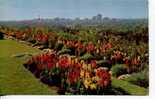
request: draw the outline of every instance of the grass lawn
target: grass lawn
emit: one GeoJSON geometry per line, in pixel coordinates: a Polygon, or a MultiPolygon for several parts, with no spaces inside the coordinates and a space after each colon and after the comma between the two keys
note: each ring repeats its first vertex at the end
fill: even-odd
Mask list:
{"type": "MultiPolygon", "coordinates": [[[[12,57],[13,55],[25,53],[27,52],[28,53],[34,54],[40,52],[40,50],[33,48],[24,44],[22,44],[18,42],[10,40],[0,40],[0,95],[20,94],[28,94],[32,95],[39,94],[57,94],[55,88],[50,88],[46,85],[41,83],[39,80],[34,77],[32,73],[31,73],[26,69],[24,68],[23,64],[26,60],[28,58],[24,57],[12,57]]],[[[148,90],[144,88],[137,86],[125,81],[114,79],[116,78],[112,78],[112,86],[114,86],[116,88],[120,88],[132,95],[146,95],[148,94],[148,90]]]]}
{"type": "Polygon", "coordinates": [[[48,86],[45,85],[40,82],[39,80],[34,77],[32,73],[30,73],[27,69],[26,70],[22,64],[26,61],[26,58],[22,57],[12,57],[13,55],[18,54],[24,53],[27,52],[33,54],[39,52],[39,50],[28,46],[24,44],[19,43],[15,41],[9,40],[0,40],[0,95],[20,94],[33,94],[31,95],[38,94],[57,94],[55,89],[49,89],[48,86]]]}
{"type": "Polygon", "coordinates": [[[123,90],[131,95],[148,95],[148,89],[146,89],[142,87],[132,84],[126,81],[115,79],[117,78],[112,78],[112,86],[116,87],[114,88],[119,88],[123,89],[123,90]]]}

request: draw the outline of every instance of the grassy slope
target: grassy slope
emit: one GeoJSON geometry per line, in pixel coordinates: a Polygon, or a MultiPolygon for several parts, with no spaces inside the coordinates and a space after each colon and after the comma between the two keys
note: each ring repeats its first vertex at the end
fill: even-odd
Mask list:
{"type": "Polygon", "coordinates": [[[148,89],[146,89],[142,87],[135,85],[132,84],[126,81],[115,79],[117,78],[112,78],[112,86],[114,86],[116,88],[121,88],[122,89],[131,95],[148,95],[148,89]]]}
{"type": "Polygon", "coordinates": [[[39,52],[39,50],[28,46],[23,44],[21,44],[15,41],[9,40],[0,40],[0,95],[13,94],[56,94],[56,92],[55,90],[51,91],[47,86],[43,84],[37,79],[26,69],[24,67],[22,64],[23,64],[26,58],[20,57],[22,58],[16,58],[11,56],[13,55],[27,52],[30,53],[35,53],[39,52]]]}

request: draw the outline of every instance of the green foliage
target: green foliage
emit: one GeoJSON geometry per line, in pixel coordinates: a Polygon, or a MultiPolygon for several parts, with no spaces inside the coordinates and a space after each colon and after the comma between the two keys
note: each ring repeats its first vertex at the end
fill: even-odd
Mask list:
{"type": "Polygon", "coordinates": [[[59,56],[61,54],[66,54],[71,52],[71,50],[69,49],[63,49],[58,52],[59,56]]]}
{"type": "Polygon", "coordinates": [[[88,53],[85,54],[81,57],[79,58],[82,60],[88,60],[93,58],[93,55],[92,55],[88,53]]]}
{"type": "Polygon", "coordinates": [[[61,32],[57,34],[59,35],[57,36],[59,36],[64,39],[71,40],[77,40],[79,38],[77,37],[79,36],[68,33],[61,32]]]}
{"type": "Polygon", "coordinates": [[[112,70],[112,75],[115,77],[117,77],[123,74],[126,74],[127,72],[127,71],[124,64],[117,64],[113,66],[112,65],[111,72],[112,70]]]}
{"type": "Polygon", "coordinates": [[[55,49],[59,51],[60,50],[65,46],[61,43],[56,43],[55,45],[55,49]]]}
{"type": "Polygon", "coordinates": [[[148,70],[144,69],[146,70],[144,70],[140,72],[131,74],[131,76],[125,79],[124,80],[132,83],[140,86],[143,87],[147,88],[149,85],[149,77],[148,70]]]}
{"type": "Polygon", "coordinates": [[[98,64],[96,65],[100,65],[107,61],[103,60],[99,60],[95,62],[98,64]]]}

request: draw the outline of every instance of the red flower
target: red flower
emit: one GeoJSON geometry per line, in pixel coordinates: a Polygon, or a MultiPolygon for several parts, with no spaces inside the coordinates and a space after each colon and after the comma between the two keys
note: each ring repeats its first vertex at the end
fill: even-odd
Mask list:
{"type": "Polygon", "coordinates": [[[75,65],[74,65],[76,69],[80,69],[82,66],[83,65],[79,63],[75,63],[75,65]]]}
{"type": "Polygon", "coordinates": [[[58,63],[60,67],[64,69],[68,67],[69,66],[69,62],[67,58],[68,57],[61,57],[63,58],[59,59],[58,63]]]}
{"type": "Polygon", "coordinates": [[[107,43],[106,45],[106,49],[108,49],[112,48],[112,44],[111,43],[107,43]]]}
{"type": "Polygon", "coordinates": [[[47,66],[48,70],[51,70],[54,65],[54,63],[50,62],[46,64],[48,65],[47,66]]]}
{"type": "Polygon", "coordinates": [[[117,51],[116,51],[114,56],[116,61],[121,60],[123,58],[121,52],[117,51]]]}
{"type": "Polygon", "coordinates": [[[74,41],[70,41],[70,46],[73,47],[75,46],[74,41]]]}
{"type": "Polygon", "coordinates": [[[98,71],[97,69],[96,76],[100,78],[99,79],[97,82],[97,84],[101,87],[105,87],[111,84],[111,77],[110,73],[103,69],[99,69],[98,71]]]}
{"type": "Polygon", "coordinates": [[[40,54],[42,55],[38,56],[41,63],[46,63],[48,59],[48,56],[45,54],[40,54]]]}
{"type": "Polygon", "coordinates": [[[132,65],[138,65],[140,63],[140,59],[139,61],[136,57],[132,59],[131,62],[132,65]]]}
{"type": "Polygon", "coordinates": [[[130,63],[129,59],[125,59],[125,64],[128,65],[129,65],[129,61],[130,63]]]}
{"type": "Polygon", "coordinates": [[[111,82],[110,80],[104,80],[102,79],[97,82],[97,83],[100,87],[104,87],[108,86],[111,82]]]}
{"type": "Polygon", "coordinates": [[[92,42],[89,42],[86,48],[88,52],[93,51],[95,48],[92,42]]]}
{"type": "Polygon", "coordinates": [[[96,60],[91,60],[91,64],[92,68],[96,68],[97,66],[96,60]]]}
{"type": "Polygon", "coordinates": [[[44,42],[47,42],[48,40],[48,35],[42,35],[42,40],[40,41],[44,42]]]}
{"type": "Polygon", "coordinates": [[[81,42],[78,44],[78,48],[81,49],[84,47],[82,43],[81,42]]]}
{"type": "Polygon", "coordinates": [[[80,77],[80,70],[74,70],[68,73],[68,77],[67,77],[70,83],[72,84],[77,82],[80,77]]]}

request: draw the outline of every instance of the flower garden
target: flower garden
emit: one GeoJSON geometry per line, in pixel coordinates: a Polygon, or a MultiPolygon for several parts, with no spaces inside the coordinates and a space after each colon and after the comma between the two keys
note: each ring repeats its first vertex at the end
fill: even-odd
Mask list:
{"type": "Polygon", "coordinates": [[[41,53],[33,55],[33,56],[23,63],[24,67],[34,74],[36,78],[40,79],[40,81],[49,86],[54,86],[58,87],[58,94],[72,94],[81,95],[81,94],[85,95],[89,94],[89,95],[93,94],[97,95],[108,94],[119,94],[114,89],[112,85],[112,79],[115,78],[122,80],[127,81],[133,84],[144,88],[148,88],[148,43],[141,41],[137,44],[125,38],[120,37],[110,33],[106,34],[103,34],[103,39],[96,33],[91,34],[90,30],[87,34],[85,31],[76,32],[71,30],[68,33],[64,32],[57,33],[55,32],[49,32],[42,30],[35,30],[31,27],[24,30],[16,29],[1,29],[1,31],[5,33],[5,38],[20,41],[28,42],[31,46],[36,47],[43,50],[41,53]]]}

